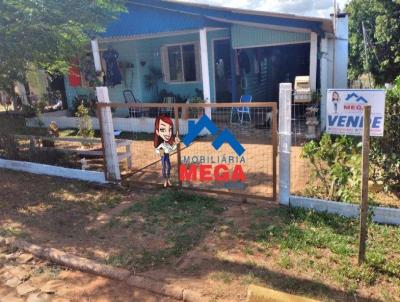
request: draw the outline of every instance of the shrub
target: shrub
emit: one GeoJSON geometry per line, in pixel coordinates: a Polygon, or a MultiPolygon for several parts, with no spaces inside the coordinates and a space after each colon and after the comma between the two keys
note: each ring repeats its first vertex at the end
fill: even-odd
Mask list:
{"type": "Polygon", "coordinates": [[[400,193],[400,75],[395,82],[395,86],[391,89],[387,90],[385,106],[385,123],[384,136],[375,138],[372,139],[371,150],[371,162],[374,168],[373,175],[373,180],[382,182],[386,191],[393,191],[396,193],[400,193]]]}
{"type": "Polygon", "coordinates": [[[78,135],[81,136],[85,138],[93,138],[94,136],[94,131],[92,125],[92,121],[89,115],[89,110],[82,103],[78,108],[76,115],[79,119],[78,129],[79,127],[78,135]]]}
{"type": "Polygon", "coordinates": [[[4,151],[0,153],[0,155],[6,159],[13,160],[18,160],[19,158],[19,152],[18,143],[13,135],[1,135],[0,138],[0,151],[4,151]]]}
{"type": "Polygon", "coordinates": [[[84,107],[88,108],[89,115],[95,117],[97,109],[96,110],[97,98],[93,95],[91,94],[87,96],[79,96],[75,97],[72,103],[72,107],[70,110],[70,114],[73,116],[77,116],[77,114],[79,106],[83,105],[84,107]]]}
{"type": "Polygon", "coordinates": [[[29,104],[22,104],[21,111],[24,117],[29,118],[41,115],[45,110],[46,104],[46,102],[44,101],[39,101],[33,105],[29,104]]]}
{"type": "Polygon", "coordinates": [[[361,172],[361,144],[357,143],[357,139],[352,137],[340,136],[333,138],[328,134],[324,134],[319,142],[311,141],[304,145],[302,156],[310,161],[312,172],[311,178],[306,187],[306,195],[313,197],[338,201],[352,202],[359,199],[360,194],[361,172]]]}

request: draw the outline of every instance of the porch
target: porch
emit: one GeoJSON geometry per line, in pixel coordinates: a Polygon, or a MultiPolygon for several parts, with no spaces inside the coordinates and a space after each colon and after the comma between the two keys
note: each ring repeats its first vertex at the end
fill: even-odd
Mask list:
{"type": "MultiPolygon", "coordinates": [[[[323,37],[323,31],[331,31],[331,20],[315,18],[303,18],[286,15],[269,14],[210,8],[158,1],[133,1],[128,12],[123,14],[107,28],[106,32],[92,41],[92,51],[94,55],[91,65],[95,66],[96,72],[102,72],[107,76],[107,64],[104,59],[104,53],[113,49],[118,55],[117,61],[121,77],[120,83],[108,86],[111,101],[120,103],[138,101],[143,103],[162,102],[167,98],[177,103],[192,102],[234,102],[239,100],[241,95],[252,95],[252,101],[276,102],[278,98],[278,86],[280,82],[293,82],[296,76],[310,76],[310,89],[315,90],[319,88],[317,61],[318,45],[318,36],[323,37]]],[[[84,96],[89,99],[94,97],[94,86],[87,81],[82,80],[80,85],[71,82],[71,77],[65,77],[65,84],[69,110],[72,111],[77,98],[84,96]]],[[[128,115],[126,111],[117,111],[114,115],[122,117],[128,115]]],[[[88,78],[80,71],[82,79],[88,78]]],[[[89,60],[93,54],[88,54],[89,60]]]]}

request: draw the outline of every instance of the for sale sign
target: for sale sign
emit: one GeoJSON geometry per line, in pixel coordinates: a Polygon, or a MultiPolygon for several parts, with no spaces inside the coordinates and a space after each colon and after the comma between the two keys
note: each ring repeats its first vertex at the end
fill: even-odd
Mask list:
{"type": "Polygon", "coordinates": [[[384,128],[385,96],[385,91],[380,89],[329,89],[327,95],[327,133],[336,134],[343,134],[361,136],[363,128],[363,109],[365,105],[371,105],[371,115],[370,136],[383,136],[384,128]]]}

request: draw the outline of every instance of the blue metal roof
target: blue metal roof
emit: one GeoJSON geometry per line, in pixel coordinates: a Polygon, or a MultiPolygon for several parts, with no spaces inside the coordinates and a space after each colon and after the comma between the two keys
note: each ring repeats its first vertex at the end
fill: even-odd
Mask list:
{"type": "Polygon", "coordinates": [[[203,16],[171,11],[167,11],[163,9],[152,8],[147,6],[133,4],[129,4],[127,13],[122,13],[117,20],[113,22],[107,27],[106,32],[102,33],[101,36],[103,38],[151,35],[151,34],[175,32],[179,31],[192,30],[207,27],[222,27],[227,26],[222,23],[205,18],[203,16]]]}
{"type": "Polygon", "coordinates": [[[210,18],[214,18],[223,19],[228,21],[245,22],[264,24],[289,27],[294,27],[314,30],[317,31],[320,29],[321,21],[323,19],[297,16],[293,15],[262,12],[247,10],[232,9],[230,8],[180,2],[156,0],[133,0],[133,2],[155,7],[187,13],[201,15],[210,18]]]}
{"type": "Polygon", "coordinates": [[[106,32],[100,35],[104,38],[131,36],[139,36],[180,31],[191,30],[207,27],[229,27],[231,23],[259,24],[302,29],[322,33],[329,25],[330,20],[291,15],[251,11],[201,5],[159,0],[133,0],[128,5],[128,12],[120,15],[119,19],[110,24],[107,28],[106,32]]]}

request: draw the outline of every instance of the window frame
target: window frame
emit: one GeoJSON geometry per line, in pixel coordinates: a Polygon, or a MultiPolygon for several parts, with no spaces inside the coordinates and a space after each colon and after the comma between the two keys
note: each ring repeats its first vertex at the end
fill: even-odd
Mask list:
{"type": "Polygon", "coordinates": [[[162,65],[164,77],[164,82],[170,84],[185,84],[198,83],[202,81],[201,63],[200,52],[200,45],[199,41],[192,41],[190,42],[186,42],[170,44],[166,44],[161,47],[162,58],[162,65]],[[196,81],[185,81],[185,70],[183,54],[183,47],[188,45],[194,45],[195,56],[196,76],[196,81]],[[169,67],[170,65],[168,53],[168,47],[179,47],[181,55],[180,56],[182,72],[182,81],[178,80],[171,80],[170,68],[169,67]]]}

